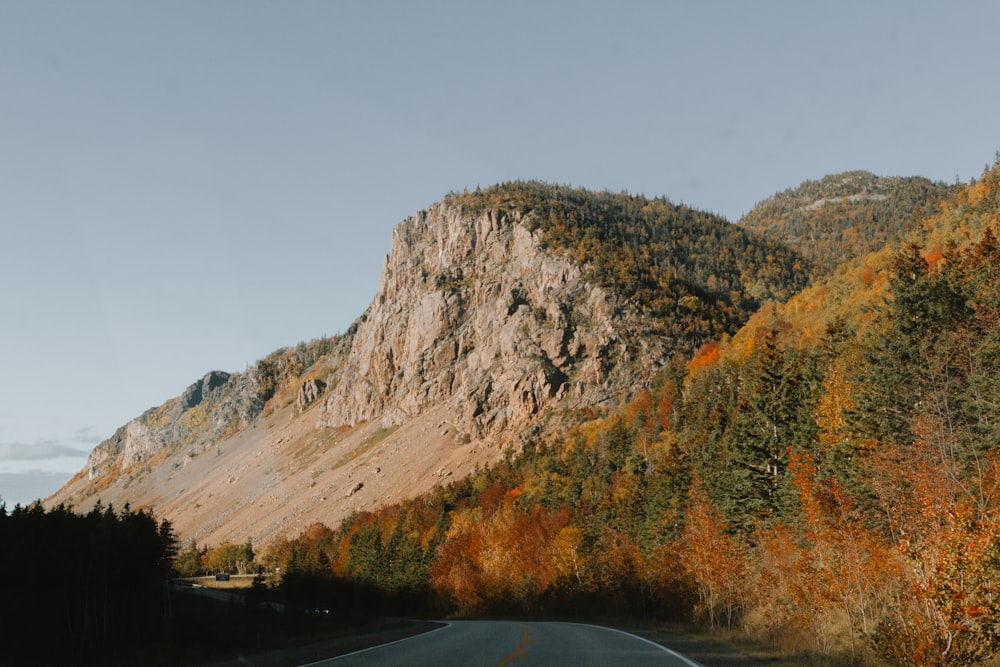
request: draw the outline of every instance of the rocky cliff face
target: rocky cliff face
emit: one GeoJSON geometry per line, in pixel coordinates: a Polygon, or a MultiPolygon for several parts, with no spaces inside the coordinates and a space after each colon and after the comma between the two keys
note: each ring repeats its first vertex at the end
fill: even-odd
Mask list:
{"type": "Polygon", "coordinates": [[[188,387],[182,395],[146,412],[118,429],[112,437],[98,445],[89,455],[85,469],[89,480],[95,480],[129,470],[152,459],[162,452],[188,446],[188,455],[200,453],[214,442],[252,422],[264,407],[260,394],[261,375],[260,370],[256,365],[243,374],[231,374],[220,371],[212,371],[188,387]]]}
{"type": "Polygon", "coordinates": [[[356,328],[346,363],[330,383],[320,420],[323,425],[338,426],[379,419],[385,427],[399,424],[436,404],[449,404],[454,426],[467,440],[524,428],[544,407],[564,398],[569,402],[592,405],[606,400],[627,382],[622,364],[632,362],[633,370],[648,371],[660,363],[666,351],[653,352],[649,346],[629,345],[630,323],[610,294],[582,279],[580,267],[543,251],[519,215],[487,211],[471,219],[461,208],[440,203],[397,226],[376,297],[356,328]]]}

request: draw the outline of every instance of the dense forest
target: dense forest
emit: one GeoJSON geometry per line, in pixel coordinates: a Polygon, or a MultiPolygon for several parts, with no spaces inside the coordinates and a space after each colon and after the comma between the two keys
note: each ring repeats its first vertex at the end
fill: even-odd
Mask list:
{"type": "Polygon", "coordinates": [[[1000,457],[997,452],[1000,394],[994,379],[1000,369],[1000,298],[996,278],[1000,257],[1000,165],[947,200],[902,247],[867,257],[781,305],[766,306],[737,334],[703,346],[693,357],[662,370],[656,383],[614,409],[580,415],[580,425],[563,434],[529,443],[500,464],[407,503],[356,515],[335,529],[317,525],[270,550],[268,558],[283,565],[288,590],[319,596],[323,586],[307,587],[301,581],[323,581],[330,591],[348,585],[371,592],[366,599],[384,611],[466,614],[629,613],[729,627],[793,648],[806,649],[840,662],[962,666],[986,659],[1000,649],[1000,557],[1000,457]]]}
{"type": "Polygon", "coordinates": [[[172,528],[168,521],[157,522],[150,512],[98,507],[81,516],[62,506],[46,511],[38,502],[27,508],[18,506],[10,512],[0,504],[0,571],[5,573],[3,602],[0,606],[0,626],[11,641],[5,641],[2,654],[4,664],[55,665],[105,663],[108,655],[136,657],[162,634],[170,623],[171,611],[168,583],[176,550],[172,528]]]}
{"type": "Polygon", "coordinates": [[[811,180],[777,194],[756,205],[739,223],[741,227],[779,243],[788,245],[808,258],[817,276],[826,274],[847,261],[880,249],[914,229],[920,220],[936,212],[940,203],[958,190],[960,186],[931,181],[921,177],[880,177],[865,171],[853,171],[827,176],[819,180],[811,180]]]}

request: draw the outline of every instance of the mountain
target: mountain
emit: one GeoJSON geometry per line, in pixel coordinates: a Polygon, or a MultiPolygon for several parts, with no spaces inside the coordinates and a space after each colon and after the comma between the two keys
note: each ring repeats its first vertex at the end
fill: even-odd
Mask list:
{"type": "Polygon", "coordinates": [[[959,190],[960,186],[931,181],[920,177],[882,177],[863,171],[851,171],[827,176],[819,180],[809,180],[794,188],[790,188],[759,203],[739,222],[739,226],[796,249],[815,264],[817,275],[826,274],[844,262],[880,249],[911,231],[920,220],[935,212],[940,203],[959,190]]]}
{"type": "MultiPolygon", "coordinates": [[[[210,374],[171,401],[131,422],[94,452],[89,469],[60,492],[65,499],[155,503],[185,535],[213,544],[246,539],[268,543],[257,562],[283,573],[279,593],[290,608],[376,611],[387,614],[640,615],[735,629],[829,664],[977,665],[1000,653],[1000,493],[1000,289],[1000,160],[978,180],[954,191],[878,250],[855,257],[802,288],[813,264],[794,251],[713,217],[659,200],[522,182],[454,195],[399,225],[373,305],[344,336],[275,352],[241,375],[210,374]]],[[[208,553],[191,546],[178,559],[197,571],[222,545],[208,553]]]]}
{"type": "Polygon", "coordinates": [[[792,293],[804,285],[808,262],[795,252],[752,235],[718,217],[656,199],[518,181],[471,193],[456,193],[396,227],[377,293],[367,311],[342,335],[276,351],[243,373],[210,372],[179,396],[129,422],[92,452],[84,469],[46,502],[86,508],[96,503],[156,508],[185,540],[270,542],[318,521],[333,525],[357,510],[374,508],[424,492],[448,477],[461,478],[536,439],[542,433],[577,420],[577,413],[610,403],[649,384],[660,368],[709,340],[734,331],[765,298],[792,293]]]}
{"type": "Polygon", "coordinates": [[[786,300],[765,304],[737,331],[661,367],[650,384],[572,424],[543,434],[515,456],[405,502],[354,515],[334,529],[317,526],[277,546],[266,556],[301,584],[287,587],[291,600],[307,591],[301,581],[335,590],[345,581],[369,591],[371,604],[399,605],[416,600],[454,614],[639,614],[727,627],[830,664],[981,665],[999,652],[1000,510],[1000,288],[1000,161],[976,182],[957,190],[901,238],[877,252],[859,257],[786,300]]]}

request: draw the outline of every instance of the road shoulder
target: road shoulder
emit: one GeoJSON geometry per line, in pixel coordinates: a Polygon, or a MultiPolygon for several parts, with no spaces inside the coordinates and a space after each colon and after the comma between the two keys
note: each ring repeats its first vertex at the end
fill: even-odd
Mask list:
{"type": "MultiPolygon", "coordinates": [[[[630,633],[666,647],[705,667],[752,666],[766,663],[742,653],[730,643],[703,636],[697,636],[678,629],[668,629],[648,627],[637,627],[633,625],[613,623],[607,625],[630,633]]],[[[770,661],[766,664],[776,664],[770,661]]]]}
{"type": "Polygon", "coordinates": [[[442,623],[430,621],[400,621],[392,626],[359,634],[347,635],[301,646],[273,650],[262,653],[237,656],[228,660],[206,664],[201,667],[289,667],[306,664],[415,636],[442,627],[442,623]]]}

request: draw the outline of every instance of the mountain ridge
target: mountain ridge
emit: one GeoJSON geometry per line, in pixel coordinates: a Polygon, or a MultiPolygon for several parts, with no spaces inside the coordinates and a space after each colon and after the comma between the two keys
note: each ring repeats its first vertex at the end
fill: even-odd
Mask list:
{"type": "Polygon", "coordinates": [[[805,284],[802,258],[768,241],[763,242],[714,215],[635,195],[592,192],[532,182],[515,182],[472,193],[455,194],[404,221],[395,229],[377,294],[367,310],[342,336],[303,343],[271,354],[241,373],[210,372],[179,396],[129,422],[93,451],[84,470],[46,502],[86,507],[96,502],[163,508],[183,536],[212,541],[275,539],[307,519],[332,523],[351,512],[420,492],[451,475],[464,475],[525,444],[578,409],[599,408],[648,384],[658,368],[717,336],[732,331],[768,296],[790,293],[805,284]],[[210,520],[202,508],[224,502],[231,506],[210,520]]]}

